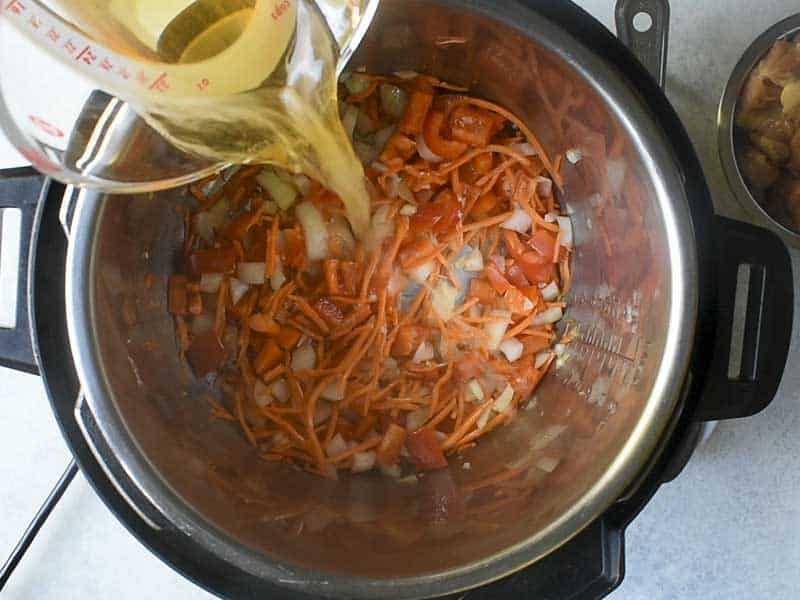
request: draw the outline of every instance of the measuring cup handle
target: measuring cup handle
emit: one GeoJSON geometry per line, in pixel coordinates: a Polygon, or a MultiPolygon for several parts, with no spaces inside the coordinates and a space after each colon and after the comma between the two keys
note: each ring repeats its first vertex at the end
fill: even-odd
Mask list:
{"type": "MultiPolygon", "coordinates": [[[[17,279],[16,298],[11,300],[16,302],[16,320],[14,326],[10,328],[0,327],[0,366],[38,375],[38,367],[34,353],[30,327],[28,295],[29,267],[29,256],[37,206],[44,188],[45,177],[30,167],[0,170],[0,209],[16,209],[20,211],[19,256],[17,279]]],[[[0,214],[0,225],[4,221],[0,214]]]]}
{"type": "Polygon", "coordinates": [[[787,248],[777,235],[759,227],[717,216],[714,226],[715,249],[718,292],[717,309],[717,328],[714,351],[704,388],[695,413],[696,420],[706,421],[747,417],[758,413],[769,405],[778,390],[788,358],[793,329],[794,305],[794,278],[791,258],[787,248]]]}
{"type": "Polygon", "coordinates": [[[615,17],[618,37],[636,56],[658,83],[659,87],[664,88],[666,81],[670,18],[670,6],[668,0],[618,0],[615,9],[615,17]],[[640,16],[646,21],[647,27],[636,26],[636,18],[640,16]]]}

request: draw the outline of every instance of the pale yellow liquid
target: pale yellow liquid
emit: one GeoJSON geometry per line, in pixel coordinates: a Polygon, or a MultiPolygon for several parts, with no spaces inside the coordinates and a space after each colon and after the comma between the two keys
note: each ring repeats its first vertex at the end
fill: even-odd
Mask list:
{"type": "MultiPolygon", "coordinates": [[[[242,0],[72,0],[62,3],[68,18],[91,36],[118,53],[146,63],[159,63],[170,76],[171,94],[158,94],[145,90],[124,97],[160,133],[181,150],[220,162],[275,164],[313,177],[342,198],[355,234],[364,235],[369,223],[369,199],[365,186],[363,169],[341,124],[338,111],[336,66],[339,51],[322,16],[310,0],[285,0],[283,20],[275,20],[274,10],[282,1],[242,0]],[[196,82],[206,78],[220,84],[202,90],[196,82]]],[[[351,0],[326,0],[343,3],[351,0]]]]}

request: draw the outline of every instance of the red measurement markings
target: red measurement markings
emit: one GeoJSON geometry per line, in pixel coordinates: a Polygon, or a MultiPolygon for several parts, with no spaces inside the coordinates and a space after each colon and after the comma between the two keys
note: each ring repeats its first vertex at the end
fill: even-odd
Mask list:
{"type": "Polygon", "coordinates": [[[35,29],[39,29],[41,27],[42,23],[41,19],[38,17],[34,15],[29,19],[28,23],[31,27],[35,29]]]}
{"type": "Polygon", "coordinates": [[[291,4],[290,0],[283,0],[276,4],[271,14],[272,18],[277,21],[290,8],[291,4]]]}
{"type": "Polygon", "coordinates": [[[61,35],[58,31],[52,28],[48,31],[47,36],[51,41],[56,42],[60,39],[61,35]]]}
{"type": "Polygon", "coordinates": [[[21,15],[26,9],[23,3],[18,0],[10,0],[4,7],[5,10],[17,15],[21,15]]]}
{"type": "Polygon", "coordinates": [[[42,172],[57,172],[61,171],[61,167],[57,164],[49,160],[47,156],[40,151],[30,147],[19,148],[20,153],[42,172]]]}
{"type": "Polygon", "coordinates": [[[64,133],[61,129],[38,116],[33,115],[29,115],[29,120],[40,130],[53,137],[59,138],[64,137],[64,133]]]}
{"type": "Polygon", "coordinates": [[[106,56],[100,64],[99,67],[105,71],[111,71],[113,68],[113,63],[106,56]]]}
{"type": "Polygon", "coordinates": [[[167,76],[166,72],[162,72],[152,83],[148,88],[153,91],[163,92],[169,89],[169,84],[167,80],[167,76]]]}
{"type": "Polygon", "coordinates": [[[87,45],[81,51],[75,58],[75,60],[80,60],[89,65],[93,64],[97,58],[97,54],[92,51],[91,47],[87,45]]]}
{"type": "Polygon", "coordinates": [[[196,84],[196,86],[199,90],[203,91],[209,87],[211,83],[209,79],[205,78],[196,84]]]}
{"type": "Polygon", "coordinates": [[[117,72],[117,74],[123,78],[124,79],[130,79],[131,75],[130,71],[127,68],[123,66],[123,67],[119,68],[117,72]]]}
{"type": "Polygon", "coordinates": [[[69,54],[74,54],[78,49],[71,39],[70,38],[63,46],[69,54]]]}

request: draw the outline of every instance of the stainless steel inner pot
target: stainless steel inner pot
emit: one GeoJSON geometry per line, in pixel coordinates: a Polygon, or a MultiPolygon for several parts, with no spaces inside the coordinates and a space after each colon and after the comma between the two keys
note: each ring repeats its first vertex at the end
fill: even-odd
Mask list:
{"type": "MultiPolygon", "coordinates": [[[[563,204],[572,217],[576,241],[567,323],[578,333],[538,391],[529,409],[466,454],[469,471],[458,460],[450,470],[426,476],[413,485],[374,476],[343,477],[335,483],[284,466],[262,462],[234,426],[211,419],[202,382],[194,381],[179,362],[173,324],[166,310],[166,282],[180,256],[183,224],[174,203],[187,202],[183,189],[143,196],[106,197],[90,192],[69,191],[62,212],[71,225],[66,287],[69,335],[84,393],[75,410],[100,461],[119,484],[119,491],[165,536],[176,530],[191,536],[198,546],[242,569],[292,590],[344,598],[408,598],[438,595],[484,584],[532,563],[565,543],[624,493],[653,450],[677,404],[689,360],[697,311],[697,258],[683,182],[662,130],[657,129],[632,85],[597,55],[523,3],[508,1],[384,0],[368,37],[351,64],[378,72],[413,70],[430,73],[512,109],[539,134],[552,154],[577,148],[582,160],[564,163],[563,204]],[[544,455],[562,460],[551,474],[535,465],[544,455]],[[510,469],[525,473],[511,482],[501,476],[510,469]],[[544,437],[565,428],[549,446],[544,437]],[[152,288],[144,285],[149,272],[154,275],[152,288]]],[[[158,148],[138,147],[136,152],[158,152],[158,148]]]]}

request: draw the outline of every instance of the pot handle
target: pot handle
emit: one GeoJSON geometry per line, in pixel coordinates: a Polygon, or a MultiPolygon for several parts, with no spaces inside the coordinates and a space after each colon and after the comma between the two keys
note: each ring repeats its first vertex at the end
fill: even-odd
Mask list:
{"type": "MultiPolygon", "coordinates": [[[[38,368],[33,348],[28,310],[28,260],[30,248],[30,237],[33,231],[36,209],[44,187],[44,176],[32,168],[24,167],[0,171],[0,226],[10,214],[8,210],[19,210],[19,254],[17,274],[10,274],[12,278],[16,277],[16,297],[10,300],[15,302],[15,320],[10,327],[4,327],[0,323],[0,366],[38,375],[38,368]]],[[[0,257],[0,269],[4,266],[2,257],[0,257]]]]}
{"type": "Polygon", "coordinates": [[[668,0],[618,0],[615,10],[615,18],[618,37],[635,55],[651,74],[663,90],[666,80],[670,14],[670,6],[668,0]]]}
{"type": "Polygon", "coordinates": [[[740,418],[751,416],[765,409],[775,396],[785,368],[792,336],[794,309],[794,281],[791,258],[785,244],[773,232],[748,224],[717,216],[715,223],[715,251],[718,288],[717,325],[714,352],[703,390],[694,417],[700,421],[740,418]]]}

